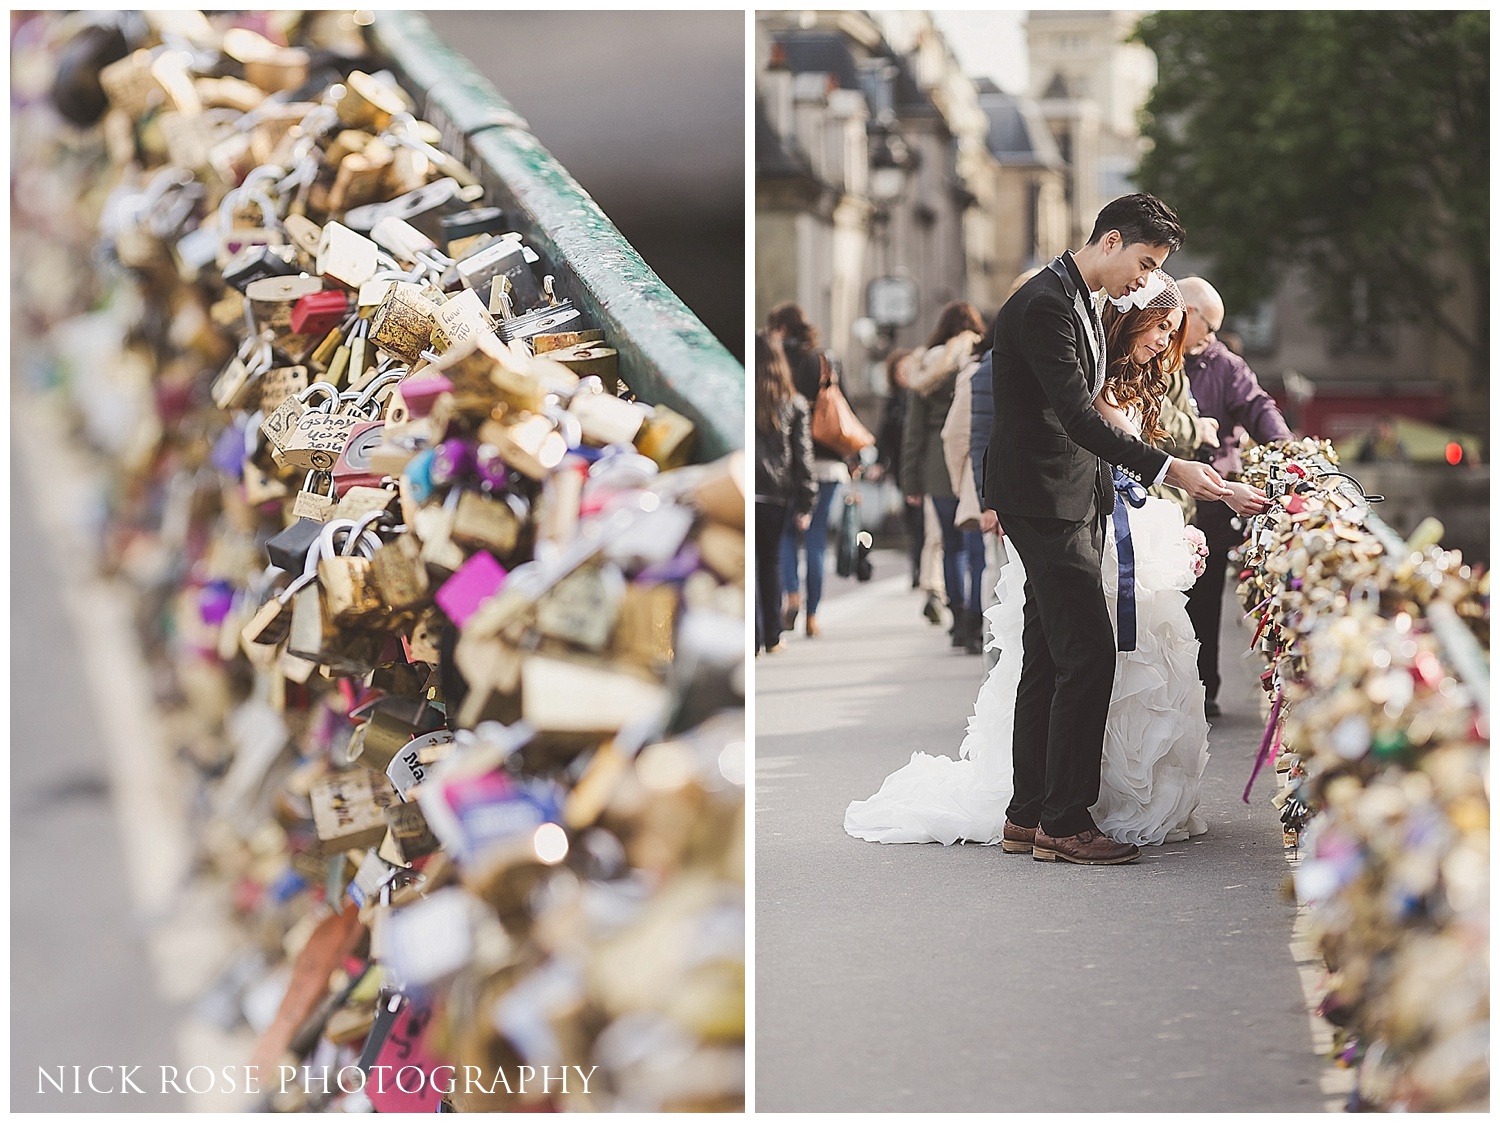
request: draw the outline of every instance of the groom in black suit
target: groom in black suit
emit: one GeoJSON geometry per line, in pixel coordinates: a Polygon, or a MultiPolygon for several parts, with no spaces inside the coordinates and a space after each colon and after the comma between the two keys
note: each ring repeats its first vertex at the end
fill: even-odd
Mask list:
{"type": "Polygon", "coordinates": [[[1172,458],[1107,423],[1093,406],[1105,378],[1105,340],[1094,296],[1099,289],[1117,298],[1135,290],[1181,245],[1184,233],[1172,208],[1148,194],[1116,198],[1101,211],[1089,241],[1078,253],[1066,252],[1021,287],[998,312],[993,351],[994,413],[984,479],[985,507],[998,512],[1003,531],[1026,568],[1022,671],[1016,700],[1013,749],[1015,789],[1001,841],[1006,851],[1085,864],[1120,864],[1138,859],[1138,847],[1109,839],[1096,829],[1089,810],[1099,797],[1104,733],[1116,661],[1116,646],[1100,575],[1105,523],[1114,504],[1111,464],[1145,484],[1167,482],[1206,502],[1228,498],[1231,492],[1209,465],[1172,458]]]}

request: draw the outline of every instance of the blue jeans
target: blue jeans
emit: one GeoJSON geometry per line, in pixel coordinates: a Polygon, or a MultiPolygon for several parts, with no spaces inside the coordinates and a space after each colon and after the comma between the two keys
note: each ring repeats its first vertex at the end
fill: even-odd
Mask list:
{"type": "Polygon", "coordinates": [[[806,614],[815,615],[821,599],[829,515],[841,485],[837,482],[820,482],[809,528],[803,535],[799,532],[795,524],[795,507],[789,507],[781,545],[781,576],[783,592],[788,595],[798,594],[801,589],[799,570],[799,537],[805,549],[807,580],[806,614]]]}
{"type": "Polygon", "coordinates": [[[977,616],[982,610],[984,589],[983,581],[986,564],[984,537],[982,531],[975,529],[963,531],[968,587],[967,605],[970,615],[977,616]]]}
{"type": "Polygon", "coordinates": [[[944,584],[950,610],[957,611],[961,606],[975,616],[982,610],[983,574],[985,567],[984,539],[980,530],[960,531],[955,525],[958,502],[957,497],[943,498],[933,497],[933,502],[942,531],[944,584]]]}

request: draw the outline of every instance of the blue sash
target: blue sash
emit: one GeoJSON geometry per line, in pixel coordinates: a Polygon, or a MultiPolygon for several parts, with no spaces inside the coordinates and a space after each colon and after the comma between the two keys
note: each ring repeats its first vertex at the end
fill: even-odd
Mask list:
{"type": "Polygon", "coordinates": [[[1137,628],[1135,589],[1135,560],[1128,511],[1129,507],[1141,508],[1145,505],[1148,492],[1138,483],[1115,466],[1113,473],[1116,500],[1112,514],[1114,526],[1118,566],[1117,605],[1118,650],[1123,652],[1136,650],[1137,628]]]}

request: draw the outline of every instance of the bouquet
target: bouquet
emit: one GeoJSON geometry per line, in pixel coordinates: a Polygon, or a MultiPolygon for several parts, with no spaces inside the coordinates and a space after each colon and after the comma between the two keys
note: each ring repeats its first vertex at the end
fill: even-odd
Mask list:
{"type": "Polygon", "coordinates": [[[1208,555],[1208,549],[1205,536],[1201,530],[1195,526],[1189,525],[1184,527],[1183,537],[1193,554],[1191,565],[1193,574],[1195,579],[1202,576],[1206,568],[1206,559],[1208,555]]]}

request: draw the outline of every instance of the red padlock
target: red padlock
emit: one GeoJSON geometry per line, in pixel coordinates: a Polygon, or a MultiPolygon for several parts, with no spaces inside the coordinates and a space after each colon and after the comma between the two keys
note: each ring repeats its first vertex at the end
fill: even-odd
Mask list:
{"type": "Polygon", "coordinates": [[[356,486],[377,487],[381,485],[382,476],[371,469],[370,454],[382,443],[384,421],[368,421],[359,423],[351,430],[349,438],[333,470],[333,476],[338,493],[343,496],[349,488],[356,486]]]}
{"type": "Polygon", "coordinates": [[[326,290],[302,296],[293,307],[290,318],[291,328],[294,333],[323,336],[341,323],[348,313],[348,296],[343,290],[326,290]]]}

